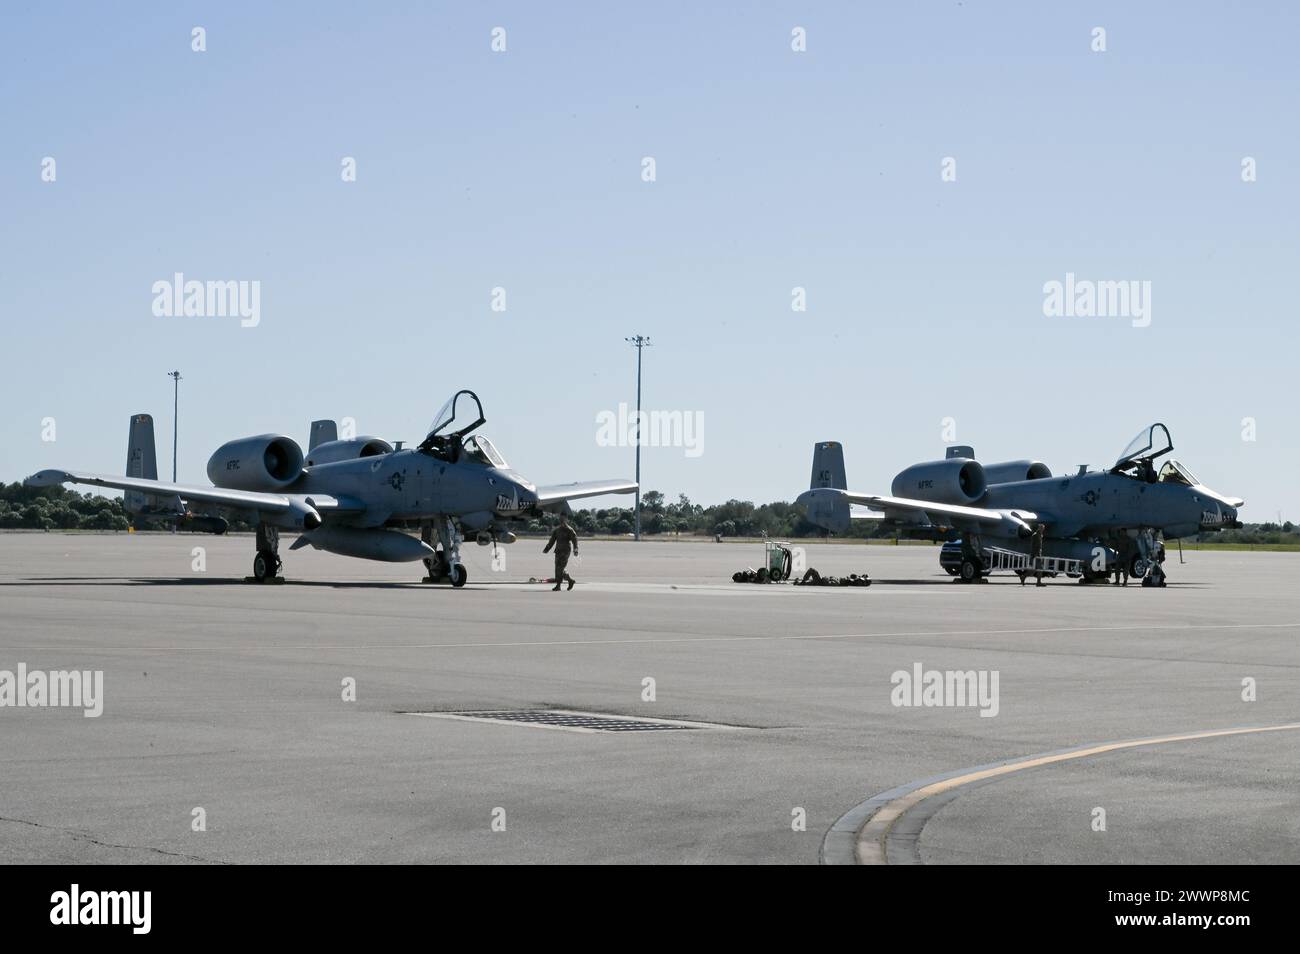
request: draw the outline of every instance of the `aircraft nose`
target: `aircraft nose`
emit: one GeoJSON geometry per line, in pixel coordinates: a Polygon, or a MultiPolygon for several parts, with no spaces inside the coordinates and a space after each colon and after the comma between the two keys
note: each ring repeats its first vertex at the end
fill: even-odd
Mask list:
{"type": "Polygon", "coordinates": [[[535,489],[527,480],[512,474],[498,473],[496,478],[498,482],[497,486],[504,488],[498,492],[496,511],[500,513],[510,513],[526,510],[534,506],[537,501],[535,489]]]}
{"type": "Polygon", "coordinates": [[[1217,502],[1213,502],[1208,506],[1201,510],[1200,519],[1200,530],[1213,530],[1241,528],[1236,508],[1217,502]]]}
{"type": "Polygon", "coordinates": [[[515,480],[514,485],[519,503],[521,509],[527,509],[536,505],[537,501],[537,497],[534,486],[525,481],[515,480]]]}
{"type": "Polygon", "coordinates": [[[506,479],[519,502],[520,508],[527,509],[537,503],[536,486],[524,476],[514,471],[508,471],[505,475],[506,479]]]}

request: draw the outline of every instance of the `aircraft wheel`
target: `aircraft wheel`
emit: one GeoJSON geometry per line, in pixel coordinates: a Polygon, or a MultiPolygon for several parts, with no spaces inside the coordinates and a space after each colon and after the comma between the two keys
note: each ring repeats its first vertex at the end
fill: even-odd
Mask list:
{"type": "Polygon", "coordinates": [[[431,582],[441,582],[447,579],[450,575],[450,569],[446,560],[440,550],[434,557],[424,559],[423,562],[427,569],[429,578],[431,582]]]}
{"type": "Polygon", "coordinates": [[[1136,554],[1131,558],[1129,572],[1130,577],[1139,578],[1144,576],[1147,568],[1147,562],[1140,554],[1136,554]]]}
{"type": "Polygon", "coordinates": [[[450,573],[451,583],[453,587],[458,588],[462,587],[467,583],[468,575],[466,568],[460,564],[456,564],[451,567],[450,573]]]}
{"type": "Polygon", "coordinates": [[[964,558],[961,564],[960,571],[960,576],[963,582],[968,583],[973,583],[977,581],[982,574],[982,567],[978,565],[975,561],[969,558],[964,558]]]}
{"type": "Polygon", "coordinates": [[[259,551],[255,557],[253,565],[253,577],[262,583],[269,578],[273,578],[276,574],[276,559],[275,555],[265,551],[259,551]]]}

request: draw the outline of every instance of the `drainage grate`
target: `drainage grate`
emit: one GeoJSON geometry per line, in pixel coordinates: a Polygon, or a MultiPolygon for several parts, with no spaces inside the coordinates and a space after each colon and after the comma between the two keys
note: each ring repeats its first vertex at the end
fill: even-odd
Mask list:
{"type": "Polygon", "coordinates": [[[493,710],[426,712],[408,712],[404,714],[435,718],[493,723],[507,723],[531,727],[555,729],[585,733],[680,730],[695,729],[730,729],[736,727],[723,725],[675,720],[655,719],[565,710],[543,709],[493,710]]]}

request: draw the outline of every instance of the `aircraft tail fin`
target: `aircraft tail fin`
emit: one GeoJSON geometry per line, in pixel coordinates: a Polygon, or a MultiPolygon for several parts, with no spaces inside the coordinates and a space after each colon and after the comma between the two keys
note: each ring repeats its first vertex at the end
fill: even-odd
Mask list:
{"type": "Polygon", "coordinates": [[[814,445],[814,451],[809,493],[800,496],[800,502],[807,507],[807,517],[809,521],[833,532],[843,532],[848,529],[851,521],[850,503],[840,494],[814,492],[820,490],[847,490],[846,472],[842,445],[838,442],[820,442],[814,445]]]}
{"type": "Polygon", "coordinates": [[[822,488],[847,489],[846,475],[842,445],[837,442],[819,442],[814,447],[814,452],[810,485],[810,489],[822,488]]]}
{"type": "MultiPolygon", "coordinates": [[[[157,471],[153,419],[149,414],[136,414],[131,417],[129,430],[128,451],[125,476],[157,480],[157,471]]],[[[124,509],[130,513],[138,513],[147,508],[149,501],[147,495],[138,491],[125,491],[124,496],[124,509]]]]}
{"type": "Polygon", "coordinates": [[[328,419],[314,421],[311,424],[308,451],[314,450],[320,444],[338,440],[336,422],[328,419]]]}

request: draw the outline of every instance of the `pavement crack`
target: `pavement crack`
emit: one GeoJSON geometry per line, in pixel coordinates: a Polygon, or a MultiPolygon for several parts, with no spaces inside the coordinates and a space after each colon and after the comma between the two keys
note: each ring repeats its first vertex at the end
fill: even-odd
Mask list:
{"type": "Polygon", "coordinates": [[[219,864],[223,865],[228,863],[195,855],[170,851],[145,845],[129,845],[103,841],[85,833],[72,829],[48,825],[24,819],[0,816],[0,823],[23,825],[51,832],[56,832],[69,836],[75,840],[102,847],[136,851],[145,851],[169,857],[179,858],[209,864],[219,864]]]}

